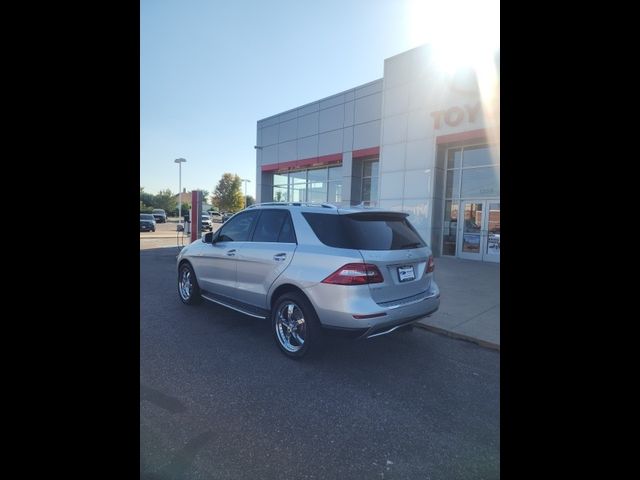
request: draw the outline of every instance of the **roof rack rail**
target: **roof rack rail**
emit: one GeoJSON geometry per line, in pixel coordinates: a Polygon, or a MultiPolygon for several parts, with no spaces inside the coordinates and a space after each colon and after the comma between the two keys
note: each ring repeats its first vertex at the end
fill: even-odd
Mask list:
{"type": "Polygon", "coordinates": [[[337,209],[338,207],[334,205],[326,203],[322,203],[298,202],[265,202],[261,203],[254,203],[246,208],[251,208],[259,206],[263,206],[267,205],[274,206],[310,206],[337,209]]]}

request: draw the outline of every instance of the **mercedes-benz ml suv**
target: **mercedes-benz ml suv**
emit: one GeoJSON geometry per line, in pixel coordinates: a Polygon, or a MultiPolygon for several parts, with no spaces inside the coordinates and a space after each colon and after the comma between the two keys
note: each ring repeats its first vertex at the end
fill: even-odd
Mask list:
{"type": "Polygon", "coordinates": [[[254,317],[270,320],[274,338],[282,352],[293,358],[302,357],[319,342],[325,329],[347,331],[360,338],[369,338],[389,333],[435,312],[439,308],[440,292],[433,278],[434,264],[432,252],[408,220],[406,213],[373,209],[343,208],[327,205],[273,203],[254,205],[238,213],[215,232],[205,234],[202,240],[191,243],[182,250],[177,259],[179,297],[183,303],[190,305],[205,299],[254,317]]]}

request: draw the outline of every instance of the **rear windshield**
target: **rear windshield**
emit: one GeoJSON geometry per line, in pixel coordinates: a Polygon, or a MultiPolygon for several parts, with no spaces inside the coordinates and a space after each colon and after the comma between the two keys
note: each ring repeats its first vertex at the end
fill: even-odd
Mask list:
{"type": "Polygon", "coordinates": [[[153,215],[149,214],[140,214],[140,219],[143,220],[154,220],[154,219],[153,215]]]}
{"type": "Polygon", "coordinates": [[[304,212],[303,215],[321,242],[332,247],[365,250],[397,250],[424,247],[425,243],[403,214],[385,213],[361,213],[349,215],[339,215],[304,212]]]}
{"type": "Polygon", "coordinates": [[[163,210],[153,210],[152,213],[157,214],[165,214],[165,211],[163,210]]]}

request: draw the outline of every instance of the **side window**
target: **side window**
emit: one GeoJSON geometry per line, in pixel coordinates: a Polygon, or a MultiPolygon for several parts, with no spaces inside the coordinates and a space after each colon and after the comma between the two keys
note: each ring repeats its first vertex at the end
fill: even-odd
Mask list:
{"type": "Polygon", "coordinates": [[[289,215],[287,211],[283,210],[263,210],[257,223],[253,238],[254,242],[279,242],[279,234],[282,229],[284,221],[288,219],[289,215]]]}
{"type": "Polygon", "coordinates": [[[239,214],[235,216],[225,224],[220,230],[219,241],[245,241],[249,240],[252,226],[259,212],[255,210],[239,214]]]}
{"type": "Polygon", "coordinates": [[[291,215],[286,215],[286,216],[279,234],[278,242],[283,243],[297,243],[295,234],[290,216],[291,215]]]}

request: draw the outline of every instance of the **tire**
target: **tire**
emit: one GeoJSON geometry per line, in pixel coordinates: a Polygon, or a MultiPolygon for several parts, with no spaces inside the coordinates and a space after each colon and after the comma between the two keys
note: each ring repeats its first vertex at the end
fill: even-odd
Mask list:
{"type": "Polygon", "coordinates": [[[313,307],[305,296],[297,292],[289,292],[280,296],[274,304],[271,314],[272,332],[279,348],[288,358],[298,359],[308,354],[311,350],[315,351],[319,350],[322,342],[322,330],[316,313],[313,307]]]}
{"type": "Polygon", "coordinates": [[[178,275],[178,292],[180,300],[185,304],[192,305],[200,303],[202,300],[200,293],[200,289],[193,269],[189,263],[185,262],[180,265],[178,275]]]}
{"type": "Polygon", "coordinates": [[[155,231],[155,227],[154,229],[150,230],[155,233],[156,229],[155,231]]]}

